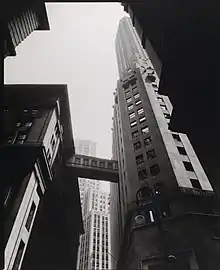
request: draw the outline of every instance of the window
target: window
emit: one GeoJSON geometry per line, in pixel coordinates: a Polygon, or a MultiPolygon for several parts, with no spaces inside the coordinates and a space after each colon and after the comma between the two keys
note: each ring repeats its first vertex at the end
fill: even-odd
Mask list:
{"type": "Polygon", "coordinates": [[[136,131],[132,133],[132,138],[134,138],[138,137],[138,131],[136,131]]]}
{"type": "Polygon", "coordinates": [[[95,167],[96,165],[97,167],[97,161],[93,160],[92,159],[91,165],[95,167]]]}
{"type": "Polygon", "coordinates": [[[25,125],[25,127],[31,127],[32,126],[32,122],[26,122],[25,125]]]}
{"type": "Polygon", "coordinates": [[[159,165],[157,164],[156,164],[150,167],[150,169],[151,175],[154,176],[158,175],[160,171],[159,165]]]}
{"type": "Polygon", "coordinates": [[[159,97],[158,96],[158,101],[161,102],[163,102],[163,98],[159,97]]]}
{"type": "Polygon", "coordinates": [[[166,111],[167,110],[165,105],[160,105],[161,109],[164,111],[166,111]]]}
{"type": "Polygon", "coordinates": [[[147,127],[143,127],[141,130],[143,134],[145,134],[149,132],[149,128],[146,126],[147,127]]]}
{"type": "Polygon", "coordinates": [[[141,109],[140,109],[137,111],[139,115],[143,113],[144,113],[144,111],[142,107],[141,109]]]}
{"type": "Polygon", "coordinates": [[[135,143],[134,144],[134,149],[137,150],[141,148],[141,143],[139,142],[135,143]]]}
{"type": "Polygon", "coordinates": [[[142,103],[141,102],[140,100],[139,100],[135,103],[136,105],[136,106],[142,103]]]}
{"type": "Polygon", "coordinates": [[[18,270],[20,265],[21,260],[24,250],[25,244],[22,239],[19,245],[18,249],[14,262],[12,269],[13,270],[18,270]]]}
{"type": "Polygon", "coordinates": [[[152,83],[152,85],[154,88],[158,88],[157,85],[158,84],[152,83]]]}
{"type": "Polygon", "coordinates": [[[21,134],[23,135],[19,135],[17,139],[20,140],[25,140],[27,136],[28,135],[21,134]]]}
{"type": "Polygon", "coordinates": [[[193,188],[198,189],[202,189],[202,188],[199,181],[195,179],[190,179],[191,185],[192,183],[193,188]]]}
{"type": "Polygon", "coordinates": [[[112,169],[113,168],[113,164],[112,163],[108,163],[108,169],[112,169]]]}
{"type": "Polygon", "coordinates": [[[156,77],[151,74],[148,74],[145,79],[146,82],[151,83],[155,82],[156,81],[156,77]]]}
{"type": "Polygon", "coordinates": [[[173,138],[177,141],[181,142],[180,136],[177,134],[172,134],[173,138]]]}
{"type": "Polygon", "coordinates": [[[132,89],[133,92],[136,92],[137,90],[137,86],[134,86],[132,89]]]}
{"type": "Polygon", "coordinates": [[[21,125],[20,121],[19,123],[18,121],[16,124],[16,127],[20,127],[21,125]]]}
{"type": "Polygon", "coordinates": [[[170,119],[171,118],[169,114],[165,113],[164,114],[164,115],[166,119],[170,119]]]}
{"type": "Polygon", "coordinates": [[[146,146],[150,145],[152,140],[151,141],[151,137],[148,137],[144,139],[144,145],[146,146]]]}
{"type": "Polygon", "coordinates": [[[131,113],[130,115],[129,113],[129,118],[131,119],[135,117],[135,113],[131,113]]]}
{"type": "Polygon", "coordinates": [[[105,163],[101,161],[100,162],[100,167],[103,168],[105,167],[105,163]]]}
{"type": "Polygon", "coordinates": [[[126,103],[129,103],[133,100],[130,98],[129,97],[126,101],[128,102],[126,103]]]}
{"type": "Polygon", "coordinates": [[[139,93],[138,93],[134,95],[135,100],[136,99],[140,97],[139,93]]]}
{"type": "Polygon", "coordinates": [[[134,121],[130,123],[131,127],[133,127],[137,125],[137,123],[138,122],[134,121]]]}
{"type": "Polygon", "coordinates": [[[185,167],[186,170],[189,171],[194,171],[194,170],[191,163],[186,161],[183,161],[183,163],[185,167]]]}
{"type": "Polygon", "coordinates": [[[151,150],[147,152],[147,159],[150,160],[156,157],[155,151],[153,150],[151,150]]]}
{"type": "Polygon", "coordinates": [[[126,97],[129,97],[130,93],[130,91],[127,91],[125,94],[126,97]]]}
{"type": "MultiPolygon", "coordinates": [[[[80,158],[76,157],[75,158],[75,162],[76,164],[80,164],[80,158]]],[[[49,150],[48,149],[48,151],[49,151],[49,150]]]]}
{"type": "Polygon", "coordinates": [[[141,123],[145,121],[146,119],[145,115],[144,117],[140,118],[139,121],[141,123]]]}
{"type": "Polygon", "coordinates": [[[31,230],[30,229],[30,228],[33,218],[35,212],[36,206],[34,202],[32,202],[32,203],[28,217],[26,223],[25,228],[26,226],[27,231],[31,230]]]}
{"type": "Polygon", "coordinates": [[[144,162],[144,158],[143,154],[139,154],[141,155],[136,156],[136,163],[139,164],[143,163],[144,162]]]}
{"type": "Polygon", "coordinates": [[[177,147],[178,150],[181,155],[187,155],[186,150],[185,151],[184,147],[177,147]]]}
{"type": "Polygon", "coordinates": [[[84,159],[84,161],[83,162],[85,166],[88,166],[89,164],[89,160],[88,159],[84,159]]]}
{"type": "Polygon", "coordinates": [[[135,106],[132,105],[128,106],[128,110],[132,110],[134,107],[135,106]]]}
{"type": "Polygon", "coordinates": [[[140,168],[142,169],[138,170],[138,176],[140,181],[142,181],[146,179],[147,179],[147,172],[145,168],[140,168]]]}

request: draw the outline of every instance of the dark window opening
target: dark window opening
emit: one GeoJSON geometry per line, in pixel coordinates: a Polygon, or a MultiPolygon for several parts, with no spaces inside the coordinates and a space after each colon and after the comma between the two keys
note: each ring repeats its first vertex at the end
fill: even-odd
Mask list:
{"type": "Polygon", "coordinates": [[[134,138],[138,137],[138,131],[136,131],[132,133],[132,137],[134,138]]]}
{"type": "Polygon", "coordinates": [[[145,138],[144,141],[144,145],[146,146],[150,145],[152,141],[151,138],[152,137],[147,137],[149,138],[145,138]]]}
{"type": "Polygon", "coordinates": [[[150,74],[148,74],[145,79],[146,82],[148,83],[152,83],[156,81],[156,77],[154,75],[150,74]]]}
{"type": "Polygon", "coordinates": [[[169,114],[165,113],[164,114],[164,115],[166,119],[170,119],[171,118],[169,114]]]}
{"type": "Polygon", "coordinates": [[[20,265],[21,260],[24,250],[25,244],[22,239],[19,245],[17,253],[15,259],[12,269],[13,270],[18,270],[20,265]]]}
{"type": "Polygon", "coordinates": [[[103,168],[105,167],[105,163],[101,161],[100,163],[100,167],[103,168]]]}
{"type": "Polygon", "coordinates": [[[32,223],[33,217],[35,212],[36,206],[34,202],[32,202],[32,203],[29,214],[27,219],[26,224],[25,226],[28,231],[29,231],[32,223]]]}
{"type": "Polygon", "coordinates": [[[143,163],[144,162],[144,158],[143,154],[139,154],[141,155],[136,156],[136,163],[139,164],[143,163]]]}
{"type": "Polygon", "coordinates": [[[198,189],[202,189],[201,185],[199,181],[195,179],[190,179],[191,185],[192,183],[193,188],[198,189]]]}
{"type": "Polygon", "coordinates": [[[137,150],[141,148],[141,143],[139,142],[135,143],[134,144],[134,149],[137,150]]]}
{"type": "Polygon", "coordinates": [[[154,176],[158,175],[160,173],[160,169],[158,164],[156,164],[150,167],[150,169],[151,175],[154,176]]]}
{"type": "Polygon", "coordinates": [[[184,147],[177,147],[178,150],[181,155],[187,155],[186,150],[185,151],[184,147]]]}
{"type": "Polygon", "coordinates": [[[186,170],[189,171],[194,171],[194,170],[191,163],[186,161],[183,161],[183,163],[185,167],[186,170]]]}
{"type": "Polygon", "coordinates": [[[147,152],[147,159],[150,160],[156,157],[155,151],[153,150],[151,150],[147,152]]]}
{"type": "Polygon", "coordinates": [[[180,136],[177,134],[172,134],[174,139],[180,142],[181,142],[180,136]]]}
{"type": "Polygon", "coordinates": [[[97,167],[97,161],[93,160],[92,159],[91,165],[95,167],[96,165],[97,167]]]}

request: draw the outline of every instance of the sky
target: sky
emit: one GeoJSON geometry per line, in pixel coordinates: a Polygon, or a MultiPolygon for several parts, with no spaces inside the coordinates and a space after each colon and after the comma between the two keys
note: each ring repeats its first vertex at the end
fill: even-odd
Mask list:
{"type": "Polygon", "coordinates": [[[123,7],[118,3],[46,3],[50,27],[51,31],[35,31],[20,44],[16,50],[18,54],[14,57],[7,57],[4,61],[5,73],[4,71],[5,84],[14,84],[18,83],[29,84],[67,84],[68,88],[72,122],[73,134],[75,138],[90,140],[97,142],[97,156],[104,158],[112,158],[112,138],[113,94],[118,78],[118,74],[115,50],[115,39],[119,20],[128,14],[123,11],[123,7]]]}

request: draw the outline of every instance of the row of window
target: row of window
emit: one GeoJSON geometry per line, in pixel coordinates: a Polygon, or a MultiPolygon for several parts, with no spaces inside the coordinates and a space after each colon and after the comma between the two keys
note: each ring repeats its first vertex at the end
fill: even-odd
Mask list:
{"type": "MultiPolygon", "coordinates": [[[[192,162],[187,161],[183,161],[183,164],[186,170],[186,171],[193,172],[195,173],[194,169],[191,163],[192,162]]],[[[202,187],[199,181],[200,180],[195,179],[191,179],[190,177],[190,181],[193,187],[193,188],[198,189],[202,189],[202,187]]],[[[184,147],[178,146],[177,147],[179,154],[184,155],[188,156],[187,155],[187,153],[184,147]]],[[[174,139],[175,140],[179,142],[181,142],[180,136],[177,134],[172,134],[172,135],[174,139]]]]}

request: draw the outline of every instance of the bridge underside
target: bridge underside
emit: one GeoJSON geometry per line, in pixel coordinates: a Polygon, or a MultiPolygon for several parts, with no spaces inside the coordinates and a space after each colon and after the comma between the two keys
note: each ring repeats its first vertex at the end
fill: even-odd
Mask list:
{"type": "Polygon", "coordinates": [[[78,155],[76,154],[75,156],[68,161],[67,165],[69,170],[73,170],[74,174],[76,174],[78,178],[79,177],[105,181],[118,183],[118,165],[117,161],[113,160],[103,159],[90,156],[78,155]]]}

